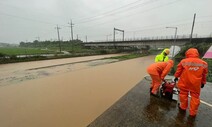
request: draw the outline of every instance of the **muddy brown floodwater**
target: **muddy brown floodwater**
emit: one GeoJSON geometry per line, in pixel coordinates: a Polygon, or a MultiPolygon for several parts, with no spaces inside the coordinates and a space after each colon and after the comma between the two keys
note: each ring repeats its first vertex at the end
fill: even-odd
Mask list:
{"type": "Polygon", "coordinates": [[[4,65],[0,65],[0,72],[1,78],[0,83],[0,127],[85,127],[108,108],[141,80],[146,74],[146,67],[154,61],[154,56],[150,56],[118,62],[114,60],[108,60],[104,61],[100,60],[92,60],[109,56],[96,56],[94,57],[87,57],[56,60],[22,63],[4,65]],[[86,62],[74,63],[74,62],[84,61],[86,62]]]}

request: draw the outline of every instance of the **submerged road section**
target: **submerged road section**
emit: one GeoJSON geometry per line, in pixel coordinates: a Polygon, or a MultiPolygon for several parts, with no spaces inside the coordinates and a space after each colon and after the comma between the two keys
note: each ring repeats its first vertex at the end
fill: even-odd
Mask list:
{"type": "Polygon", "coordinates": [[[167,100],[163,98],[159,98],[152,96],[150,96],[149,91],[149,86],[150,82],[144,79],[140,82],[108,109],[91,123],[87,127],[212,127],[212,108],[210,105],[212,102],[212,96],[211,92],[212,88],[212,83],[207,83],[206,87],[202,89],[201,98],[201,103],[199,108],[199,112],[195,119],[189,117],[189,112],[187,109],[186,113],[179,112],[178,106],[176,101],[167,100]],[[205,103],[202,102],[207,102],[205,103]]]}
{"type": "MultiPolygon", "coordinates": [[[[5,76],[4,80],[0,80],[0,127],[85,127],[93,121],[137,84],[146,74],[146,67],[150,64],[154,62],[154,56],[147,56],[134,59],[117,62],[108,63],[108,61],[102,60],[96,60],[96,56],[91,56],[89,57],[74,58],[53,60],[47,61],[38,61],[4,65],[0,65],[1,78],[5,76]],[[82,62],[83,61],[94,59],[94,61],[82,62]]],[[[107,56],[98,56],[98,59],[107,56]]]]}

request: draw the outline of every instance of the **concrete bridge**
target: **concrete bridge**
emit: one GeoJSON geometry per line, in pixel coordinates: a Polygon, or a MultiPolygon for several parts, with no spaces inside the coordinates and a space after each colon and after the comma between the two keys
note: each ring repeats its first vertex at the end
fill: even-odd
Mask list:
{"type": "MultiPolygon", "coordinates": [[[[138,40],[133,40],[117,41],[113,41],[97,42],[93,42],[83,43],[85,47],[93,48],[97,47],[106,48],[130,48],[128,47],[134,48],[132,47],[140,49],[145,48],[153,48],[151,49],[164,48],[169,47],[173,45],[179,46],[181,47],[187,43],[191,42],[189,37],[178,37],[174,43],[174,38],[169,38],[165,37],[167,38],[149,38],[138,40]]],[[[192,43],[205,42],[212,42],[212,37],[203,37],[199,38],[192,38],[192,43]]]]}

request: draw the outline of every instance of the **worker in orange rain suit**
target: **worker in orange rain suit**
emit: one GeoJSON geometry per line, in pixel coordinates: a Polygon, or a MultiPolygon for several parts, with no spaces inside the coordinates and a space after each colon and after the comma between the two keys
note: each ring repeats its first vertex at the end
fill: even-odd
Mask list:
{"type": "Polygon", "coordinates": [[[166,49],[163,50],[161,54],[158,54],[155,58],[155,62],[165,62],[169,60],[168,56],[166,55],[169,55],[170,51],[167,47],[166,49]]]}
{"type": "Polygon", "coordinates": [[[179,76],[180,78],[180,79],[178,83],[178,88],[180,89],[180,93],[179,95],[180,99],[180,103],[179,108],[181,111],[186,111],[186,110],[188,106],[188,97],[189,91],[191,96],[190,105],[190,110],[189,108],[190,115],[191,117],[195,117],[197,113],[200,102],[199,95],[200,97],[200,87],[203,88],[205,83],[206,83],[206,76],[208,72],[208,67],[207,63],[199,58],[199,54],[197,49],[193,48],[191,48],[187,50],[185,54],[186,56],[186,58],[182,60],[181,61],[178,65],[175,74],[174,73],[175,79],[173,80],[177,81],[179,76]]]}
{"type": "Polygon", "coordinates": [[[157,95],[157,93],[159,89],[159,87],[161,83],[161,81],[163,81],[165,77],[169,72],[173,66],[173,62],[174,64],[173,60],[169,60],[166,62],[157,62],[152,64],[147,68],[147,72],[148,72],[152,79],[152,83],[150,87],[150,91],[152,95],[157,95]]]}

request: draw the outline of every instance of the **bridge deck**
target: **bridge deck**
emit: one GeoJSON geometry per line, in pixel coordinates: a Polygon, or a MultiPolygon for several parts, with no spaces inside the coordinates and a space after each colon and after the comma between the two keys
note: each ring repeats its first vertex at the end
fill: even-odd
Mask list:
{"type": "MultiPolygon", "coordinates": [[[[187,126],[194,127],[212,127],[212,107],[201,103],[199,109],[199,113],[195,119],[191,119],[189,116],[189,111],[187,110],[186,114],[180,113],[178,109],[176,101],[171,101],[160,98],[157,98],[149,95],[149,81],[143,80],[133,88],[125,95],[107,110],[94,121],[87,126],[92,127],[148,127],[189,127],[187,126]]],[[[212,101],[211,96],[212,84],[207,84],[202,91],[201,99],[211,104],[212,101]]]]}

